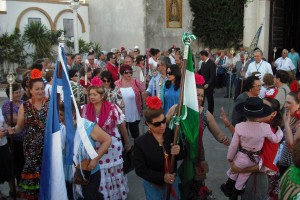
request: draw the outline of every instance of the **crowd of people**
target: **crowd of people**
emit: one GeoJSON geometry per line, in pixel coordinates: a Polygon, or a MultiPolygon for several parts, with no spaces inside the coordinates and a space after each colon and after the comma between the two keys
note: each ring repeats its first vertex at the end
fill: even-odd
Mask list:
{"type": "MultiPolygon", "coordinates": [[[[64,163],[65,182],[69,199],[108,199],[113,200],[126,199],[129,191],[127,173],[133,169],[124,170],[125,159],[128,152],[133,151],[135,173],[142,178],[146,200],[166,199],[169,194],[172,199],[214,199],[212,191],[207,188],[205,181],[208,170],[208,164],[205,158],[205,145],[203,141],[203,134],[206,126],[217,142],[229,147],[227,157],[231,168],[227,171],[228,179],[220,188],[224,195],[233,200],[240,196],[244,199],[300,199],[300,88],[296,78],[299,73],[300,60],[293,48],[290,53],[284,48],[281,57],[271,63],[265,61],[261,49],[254,49],[252,58],[243,47],[236,55],[224,50],[213,56],[208,48],[200,52],[200,63],[194,62],[195,84],[199,114],[199,132],[193,133],[198,137],[196,157],[189,167],[193,175],[191,180],[184,176],[189,144],[183,132],[178,138],[178,144],[173,144],[175,130],[169,125],[177,112],[182,82],[183,57],[180,49],[174,46],[164,52],[154,48],[148,48],[145,55],[140,55],[140,50],[137,46],[132,50],[114,48],[109,52],[89,52],[86,60],[82,61],[81,54],[66,55],[66,62],[71,89],[78,104],[72,105],[74,126],[74,166],[64,163]],[[214,114],[214,89],[226,87],[224,97],[235,102],[229,119],[222,107],[220,117],[231,135],[232,139],[218,126],[214,114]],[[91,160],[80,138],[76,123],[75,106],[79,106],[88,140],[97,153],[97,157],[91,160]],[[87,183],[79,183],[76,171],[79,165],[83,180],[88,179],[87,183]],[[259,182],[249,185],[257,177],[264,178],[267,182],[259,182]],[[148,130],[142,132],[139,127],[143,119],[148,130]],[[171,158],[175,155],[175,165],[171,165],[171,158]],[[183,160],[181,166],[177,165],[178,160],[183,160]],[[208,106],[204,107],[205,98],[208,106]],[[171,174],[171,166],[175,169],[171,174]],[[247,198],[242,197],[247,193],[247,198]]],[[[50,67],[48,59],[39,59],[33,63],[31,69],[24,73],[22,83],[12,83],[12,103],[9,99],[9,86],[6,90],[8,98],[2,106],[0,116],[0,156],[2,161],[0,167],[0,183],[9,182],[10,196],[15,196],[13,186],[16,180],[18,197],[26,199],[38,199],[39,195],[44,139],[49,100],[51,96],[54,70],[50,67]]],[[[70,133],[66,132],[66,122],[64,116],[65,106],[62,102],[58,105],[63,156],[66,156],[66,139],[70,133]]],[[[2,194],[1,199],[6,199],[2,194]]]]}

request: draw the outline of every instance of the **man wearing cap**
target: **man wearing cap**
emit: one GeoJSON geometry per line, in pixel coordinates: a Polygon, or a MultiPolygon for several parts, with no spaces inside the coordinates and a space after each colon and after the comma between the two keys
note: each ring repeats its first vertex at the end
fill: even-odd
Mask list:
{"type": "Polygon", "coordinates": [[[136,45],[134,48],[134,58],[136,58],[139,54],[140,56],[140,51],[138,46],[136,45]]]}
{"type": "Polygon", "coordinates": [[[126,55],[127,57],[127,52],[125,48],[126,47],[121,47],[121,59],[124,60],[125,60],[126,55]]]}
{"type": "Polygon", "coordinates": [[[260,50],[258,49],[254,51],[254,62],[250,63],[246,72],[245,78],[246,76],[246,78],[252,75],[253,72],[258,72],[256,76],[259,77],[260,80],[263,84],[263,78],[265,74],[269,73],[273,75],[273,73],[271,65],[267,62],[263,60],[263,52],[260,50]]]}

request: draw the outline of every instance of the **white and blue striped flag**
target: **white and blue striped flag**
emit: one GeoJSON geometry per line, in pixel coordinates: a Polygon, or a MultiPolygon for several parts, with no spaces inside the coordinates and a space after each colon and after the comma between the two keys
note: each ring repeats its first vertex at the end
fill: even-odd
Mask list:
{"type": "Polygon", "coordinates": [[[66,142],[65,146],[66,154],[66,158],[65,162],[68,166],[73,164],[74,148],[74,139],[75,133],[72,114],[72,101],[75,106],[77,127],[80,138],[90,158],[93,159],[98,155],[92,146],[88,138],[74,97],[69,80],[63,44],[60,43],[58,49],[58,58],[55,71],[54,70],[52,90],[48,107],[48,113],[45,132],[44,146],[42,164],[39,200],[66,200],[68,199],[67,195],[63,165],[62,145],[58,111],[58,105],[59,103],[57,97],[57,88],[62,86],[65,111],[66,135],[66,142]],[[57,78],[59,64],[62,68],[62,78],[57,78]]]}

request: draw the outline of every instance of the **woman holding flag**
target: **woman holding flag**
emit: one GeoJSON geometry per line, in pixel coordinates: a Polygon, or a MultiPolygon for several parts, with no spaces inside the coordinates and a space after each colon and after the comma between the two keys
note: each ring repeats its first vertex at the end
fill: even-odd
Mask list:
{"type": "Polygon", "coordinates": [[[42,159],[44,140],[44,134],[45,130],[46,120],[48,109],[48,102],[46,101],[44,88],[45,88],[44,82],[42,78],[42,72],[37,69],[33,69],[30,74],[30,79],[29,86],[30,90],[31,98],[22,104],[19,109],[18,114],[18,118],[16,126],[8,128],[9,134],[14,134],[21,133],[24,128],[27,132],[24,138],[23,146],[25,162],[24,167],[22,171],[21,178],[19,186],[24,190],[20,192],[20,197],[27,199],[38,199],[39,194],[40,180],[40,176],[42,159]]]}
{"type": "MultiPolygon", "coordinates": [[[[180,199],[180,194],[178,188],[178,180],[175,173],[169,173],[170,167],[170,161],[171,155],[176,155],[177,159],[183,158],[184,153],[181,149],[180,145],[172,145],[174,135],[173,131],[166,127],[166,119],[163,113],[162,104],[161,100],[155,96],[146,98],[146,105],[147,107],[144,113],[146,124],[150,129],[146,133],[135,140],[134,149],[134,157],[135,171],[137,175],[144,179],[144,189],[147,200],[159,199],[163,200],[166,199],[167,193],[167,184],[172,184],[171,193],[172,199],[180,199]]],[[[177,169],[176,164],[175,165],[175,169],[177,169]]]]}
{"type": "MultiPolygon", "coordinates": [[[[182,199],[187,199],[194,198],[200,196],[202,200],[202,198],[211,195],[211,193],[205,185],[206,174],[208,171],[208,164],[205,158],[205,153],[203,143],[203,133],[206,127],[207,127],[216,140],[224,145],[229,146],[230,142],[229,138],[223,133],[217,124],[214,117],[207,109],[202,106],[202,103],[204,99],[204,86],[205,82],[204,77],[198,74],[195,74],[196,87],[198,104],[200,117],[199,119],[200,121],[198,145],[198,155],[196,159],[197,160],[196,164],[193,164],[193,173],[194,175],[192,180],[187,180],[185,174],[188,173],[184,167],[180,166],[179,170],[179,174],[182,182],[181,185],[181,189],[182,199]]],[[[175,113],[177,106],[178,105],[174,105],[169,111],[167,115],[167,124],[171,119],[171,118],[175,113]]]]}

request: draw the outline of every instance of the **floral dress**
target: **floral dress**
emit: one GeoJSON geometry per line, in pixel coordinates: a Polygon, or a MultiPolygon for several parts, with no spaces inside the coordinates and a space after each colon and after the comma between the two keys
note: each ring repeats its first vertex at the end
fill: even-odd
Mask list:
{"type": "Polygon", "coordinates": [[[20,185],[24,190],[21,194],[21,198],[30,199],[38,199],[40,183],[40,176],[42,159],[44,139],[44,130],[46,124],[47,112],[47,104],[43,104],[41,110],[35,109],[33,105],[28,101],[23,103],[24,109],[24,128],[26,129],[27,133],[24,138],[23,148],[24,150],[25,163],[22,172],[21,176],[20,185]]]}
{"type": "MultiPolygon", "coordinates": [[[[95,120],[93,119],[89,119],[86,114],[88,111],[87,105],[84,106],[83,111],[83,117],[91,121],[97,121],[98,125],[107,133],[111,136],[112,140],[111,145],[108,150],[101,158],[99,162],[100,163],[101,181],[99,190],[103,195],[105,199],[115,200],[120,199],[126,199],[129,190],[127,184],[127,179],[123,172],[123,160],[122,156],[123,146],[121,140],[121,136],[117,125],[121,124],[126,119],[119,107],[114,104],[108,102],[104,102],[101,109],[109,111],[104,115],[106,115],[106,119],[103,123],[98,121],[105,116],[100,113],[95,120]]],[[[99,144],[96,143],[96,149],[99,144]]]]}

